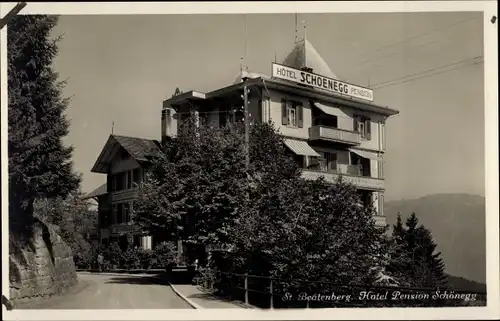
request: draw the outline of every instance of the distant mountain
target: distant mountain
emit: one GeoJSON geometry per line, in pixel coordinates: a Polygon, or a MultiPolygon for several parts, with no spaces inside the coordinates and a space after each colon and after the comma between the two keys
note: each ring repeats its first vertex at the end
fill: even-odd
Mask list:
{"type": "Polygon", "coordinates": [[[454,276],[453,281],[463,284],[459,277],[486,284],[486,249],[485,216],[485,198],[481,196],[464,194],[435,194],[416,199],[385,202],[384,210],[388,224],[392,225],[396,223],[397,216],[400,212],[404,220],[414,211],[420,222],[431,231],[438,246],[438,251],[442,252],[442,256],[446,265],[447,273],[454,276]]]}
{"type": "Polygon", "coordinates": [[[451,276],[453,275],[448,275],[448,283],[450,287],[457,291],[481,292],[486,292],[486,284],[473,281],[461,277],[451,276]]]}

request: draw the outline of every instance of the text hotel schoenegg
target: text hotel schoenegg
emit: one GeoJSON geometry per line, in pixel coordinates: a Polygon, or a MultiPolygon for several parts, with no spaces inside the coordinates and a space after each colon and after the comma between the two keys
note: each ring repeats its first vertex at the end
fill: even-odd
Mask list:
{"type": "Polygon", "coordinates": [[[288,67],[280,64],[272,63],[272,77],[290,81],[301,84],[310,86],[348,96],[355,98],[371,101],[373,101],[373,90],[350,84],[334,79],[308,72],[288,67]]]}

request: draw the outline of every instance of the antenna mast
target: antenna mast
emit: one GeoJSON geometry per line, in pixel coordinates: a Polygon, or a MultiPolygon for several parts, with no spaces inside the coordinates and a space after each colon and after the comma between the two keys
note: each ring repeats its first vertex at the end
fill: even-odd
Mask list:
{"type": "Polygon", "coordinates": [[[298,13],[295,13],[295,43],[297,43],[298,37],[298,13]]]}
{"type": "Polygon", "coordinates": [[[112,126],[111,133],[113,136],[114,130],[114,121],[112,121],[112,126]]]}
{"type": "Polygon", "coordinates": [[[306,40],[307,36],[307,21],[303,20],[304,21],[300,21],[304,24],[304,41],[306,40]]]}
{"type": "Polygon", "coordinates": [[[247,16],[245,13],[245,70],[248,71],[248,60],[247,62],[248,56],[248,35],[247,20],[247,16]]]}

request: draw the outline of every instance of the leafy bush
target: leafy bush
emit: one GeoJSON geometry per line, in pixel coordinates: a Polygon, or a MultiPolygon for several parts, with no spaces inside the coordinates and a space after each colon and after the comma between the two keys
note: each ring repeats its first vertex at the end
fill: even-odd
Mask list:
{"type": "Polygon", "coordinates": [[[139,249],[131,247],[129,247],[124,253],[123,251],[122,262],[122,266],[119,267],[129,270],[132,269],[137,269],[141,268],[141,263],[140,258],[139,249]]]}
{"type": "Polygon", "coordinates": [[[114,268],[118,268],[122,266],[123,256],[122,250],[117,242],[112,242],[114,243],[111,243],[107,251],[106,256],[111,266],[111,268],[116,267],[114,268]]]}
{"type": "Polygon", "coordinates": [[[163,242],[156,247],[153,251],[154,267],[158,268],[167,269],[173,266],[178,263],[177,260],[177,255],[176,246],[171,242],[163,242]]]}
{"type": "Polygon", "coordinates": [[[138,255],[138,259],[140,264],[140,268],[143,269],[148,269],[152,268],[156,260],[154,258],[154,252],[151,250],[139,248],[137,253],[138,255]]]}

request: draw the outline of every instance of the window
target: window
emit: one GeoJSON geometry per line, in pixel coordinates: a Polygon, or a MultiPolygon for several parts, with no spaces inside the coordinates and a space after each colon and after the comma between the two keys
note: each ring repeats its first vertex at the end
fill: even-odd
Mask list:
{"type": "Polygon", "coordinates": [[[358,130],[357,128],[358,134],[359,132],[362,138],[365,138],[366,133],[365,132],[365,124],[362,122],[358,122],[358,130]]]}
{"type": "Polygon", "coordinates": [[[371,138],[371,122],[370,118],[364,116],[360,116],[354,115],[353,119],[354,123],[354,131],[358,132],[360,135],[361,139],[368,140],[372,139],[371,138]]]}
{"type": "Polygon", "coordinates": [[[141,181],[141,177],[142,175],[140,169],[141,168],[138,168],[133,170],[133,182],[138,185],[139,185],[141,181]]]}
{"type": "Polygon", "coordinates": [[[113,192],[116,191],[117,188],[116,175],[112,175],[111,177],[111,181],[112,189],[113,192]]]}
{"type": "Polygon", "coordinates": [[[128,240],[126,235],[121,235],[123,236],[119,236],[118,240],[119,246],[122,251],[126,251],[128,247],[128,240]]]}
{"type": "Polygon", "coordinates": [[[302,128],[303,126],[303,107],[301,103],[283,99],[282,102],[282,124],[293,127],[297,127],[302,128]]]}
{"type": "Polygon", "coordinates": [[[126,223],[130,222],[130,204],[128,203],[124,203],[123,206],[123,222],[126,223]]]}
{"type": "Polygon", "coordinates": [[[132,187],[132,171],[127,171],[126,174],[127,189],[131,189],[132,187]]]}
{"type": "Polygon", "coordinates": [[[126,177],[124,172],[116,174],[113,177],[115,189],[114,191],[120,191],[124,189],[125,189],[125,183],[126,177]]]}
{"type": "Polygon", "coordinates": [[[315,126],[319,126],[317,125],[333,128],[338,128],[338,116],[334,115],[327,114],[322,111],[318,108],[312,108],[312,125],[315,126]]]}
{"type": "Polygon", "coordinates": [[[321,169],[322,171],[335,172],[337,169],[337,155],[336,153],[326,152],[322,152],[323,160],[322,168],[321,169]]]}
{"type": "Polygon", "coordinates": [[[297,122],[296,107],[292,105],[292,106],[287,104],[287,109],[288,125],[293,126],[297,126],[297,122]]]}
{"type": "Polygon", "coordinates": [[[123,223],[123,203],[119,203],[118,205],[117,203],[117,216],[116,214],[117,219],[116,223],[119,224],[123,223]]]}
{"type": "Polygon", "coordinates": [[[133,244],[134,248],[135,248],[139,247],[138,248],[142,247],[142,236],[140,235],[134,235],[133,238],[133,244]]]}
{"type": "Polygon", "coordinates": [[[305,156],[301,155],[295,155],[293,156],[296,163],[298,164],[299,168],[304,168],[305,162],[305,156]]]}
{"type": "Polygon", "coordinates": [[[307,168],[311,170],[321,170],[320,161],[320,157],[312,156],[308,156],[308,164],[307,168]]]}
{"type": "Polygon", "coordinates": [[[361,176],[371,177],[371,160],[366,158],[361,157],[355,153],[351,153],[351,165],[358,168],[357,169],[358,175],[361,176]]]}
{"type": "Polygon", "coordinates": [[[360,200],[360,203],[366,208],[373,206],[372,196],[372,192],[364,191],[358,191],[358,195],[360,200]]]}
{"type": "Polygon", "coordinates": [[[118,208],[117,204],[113,204],[112,207],[112,211],[111,224],[116,224],[118,221],[118,208]]]}

